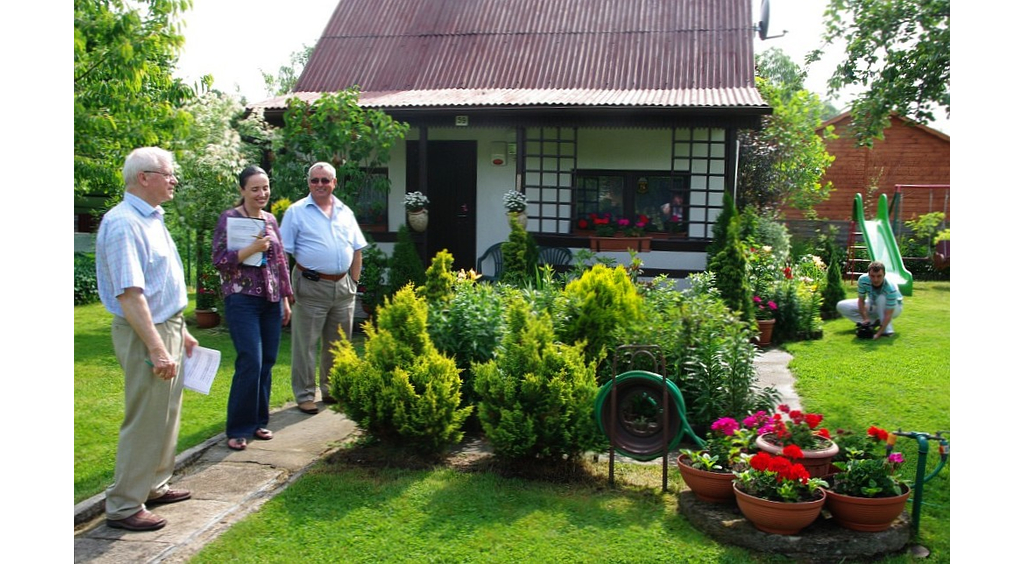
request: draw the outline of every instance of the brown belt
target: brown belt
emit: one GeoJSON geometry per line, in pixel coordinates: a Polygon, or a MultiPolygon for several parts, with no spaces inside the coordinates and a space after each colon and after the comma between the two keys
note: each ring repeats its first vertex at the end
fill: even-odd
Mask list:
{"type": "MultiPolygon", "coordinates": [[[[337,281],[341,280],[345,277],[347,273],[335,274],[328,274],[317,272],[317,273],[321,279],[331,281],[337,281]]],[[[306,271],[310,270],[300,264],[296,262],[297,268],[301,271],[306,271]]]]}

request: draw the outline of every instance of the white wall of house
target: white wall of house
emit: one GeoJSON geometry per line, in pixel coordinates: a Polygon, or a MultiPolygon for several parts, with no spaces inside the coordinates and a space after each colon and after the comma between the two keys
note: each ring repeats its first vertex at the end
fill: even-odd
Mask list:
{"type": "MultiPolygon", "coordinates": [[[[683,171],[691,172],[691,204],[695,206],[711,206],[706,217],[704,208],[694,211],[702,215],[690,219],[714,222],[725,190],[724,170],[725,132],[721,129],[695,129],[689,132],[694,141],[693,145],[677,145],[675,168],[672,155],[673,133],[671,129],[579,128],[576,139],[576,167],[581,169],[683,171]]],[[[477,174],[476,247],[480,253],[493,244],[507,240],[510,231],[501,195],[515,187],[515,155],[505,149],[505,165],[497,166],[492,163],[492,153],[503,147],[514,146],[516,132],[511,128],[450,127],[429,129],[429,140],[469,140],[477,142],[477,174]]],[[[389,229],[393,231],[405,222],[404,198],[406,150],[403,142],[392,151],[389,173],[393,187],[389,196],[389,229]]],[[[705,270],[707,261],[705,253],[653,251],[640,255],[645,265],[651,268],[705,270]]],[[[601,253],[624,265],[630,261],[628,253],[601,253]]],[[[706,235],[701,227],[691,230],[691,236],[701,237],[706,235]]],[[[407,140],[417,140],[419,132],[414,129],[408,133],[407,140]]],[[[536,231],[539,227],[532,218],[527,230],[536,231]]],[[[385,244],[380,247],[390,254],[392,245],[385,244]]],[[[568,185],[563,178],[560,185],[568,185]]]]}

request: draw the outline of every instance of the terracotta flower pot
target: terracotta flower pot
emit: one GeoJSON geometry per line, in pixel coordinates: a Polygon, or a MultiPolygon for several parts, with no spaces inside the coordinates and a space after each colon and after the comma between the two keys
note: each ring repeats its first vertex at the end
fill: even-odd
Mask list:
{"type": "Polygon", "coordinates": [[[832,516],[840,526],[851,530],[869,532],[877,532],[885,530],[898,518],[903,511],[910,494],[910,488],[905,484],[900,484],[903,494],[895,497],[871,498],[852,496],[827,491],[826,498],[826,505],[832,516]]]}
{"type": "Polygon", "coordinates": [[[736,502],[744,516],[759,530],[768,533],[784,535],[795,535],[815,521],[818,517],[826,501],[826,495],[824,490],[819,488],[819,498],[813,501],[788,503],[784,502],[771,501],[747,494],[734,484],[736,502]]]}
{"type": "Polygon", "coordinates": [[[610,237],[590,236],[589,240],[591,250],[596,252],[627,251],[633,249],[639,252],[649,252],[652,237],[610,237]]]}
{"type": "MultiPolygon", "coordinates": [[[[828,442],[828,447],[819,450],[803,449],[804,457],[793,461],[802,464],[807,470],[811,477],[824,478],[831,472],[831,463],[832,459],[839,451],[839,447],[832,441],[825,439],[821,439],[828,442]]],[[[755,445],[760,450],[776,456],[780,456],[784,448],[773,444],[767,440],[761,435],[756,438],[755,445]]]]}
{"type": "Polygon", "coordinates": [[[685,455],[678,455],[677,460],[677,465],[686,484],[699,500],[711,503],[729,503],[734,501],[735,497],[732,485],[735,477],[731,472],[712,472],[692,467],[686,463],[687,459],[685,455]]]}
{"type": "Polygon", "coordinates": [[[201,329],[213,328],[219,325],[221,320],[219,313],[212,310],[201,310],[197,309],[195,312],[197,324],[197,327],[201,329]]]}
{"type": "Polygon", "coordinates": [[[762,320],[758,319],[757,322],[759,330],[758,345],[763,348],[769,346],[771,343],[774,325],[776,321],[775,319],[762,320]]]}

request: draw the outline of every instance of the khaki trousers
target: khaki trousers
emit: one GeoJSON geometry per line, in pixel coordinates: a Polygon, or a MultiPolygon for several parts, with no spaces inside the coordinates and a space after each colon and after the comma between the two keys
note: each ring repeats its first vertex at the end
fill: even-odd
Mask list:
{"type": "Polygon", "coordinates": [[[292,310],[291,328],[292,348],[292,386],[296,403],[315,401],[317,361],[319,355],[320,390],[322,396],[330,393],[330,373],[334,358],[332,349],[342,333],[351,340],[357,287],[349,275],[337,281],[320,280],[312,281],[304,279],[297,267],[292,270],[291,283],[296,300],[292,310]]]}
{"type": "Polygon", "coordinates": [[[120,431],[116,459],[114,482],[106,491],[106,517],[115,521],[129,517],[143,508],[146,500],[164,495],[168,488],[168,483],[172,475],[179,428],[184,378],[181,367],[184,351],[183,331],[186,325],[180,312],[156,328],[168,352],[179,365],[179,374],[170,380],[164,380],[154,375],[148,362],[149,355],[147,347],[124,318],[115,316],[112,325],[112,337],[116,356],[125,374],[125,415],[120,431]]]}

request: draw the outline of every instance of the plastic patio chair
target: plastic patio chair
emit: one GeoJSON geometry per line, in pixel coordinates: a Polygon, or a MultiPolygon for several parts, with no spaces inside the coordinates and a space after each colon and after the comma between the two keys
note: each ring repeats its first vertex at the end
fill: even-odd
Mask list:
{"type": "Polygon", "coordinates": [[[572,264],[573,256],[572,252],[568,248],[562,247],[541,247],[539,250],[538,265],[564,266],[572,264]]]}
{"type": "Polygon", "coordinates": [[[484,254],[477,259],[476,266],[476,273],[481,275],[481,281],[496,281],[500,278],[503,271],[502,243],[496,243],[487,249],[484,254]],[[484,265],[489,261],[493,266],[493,275],[484,274],[484,265]]]}

